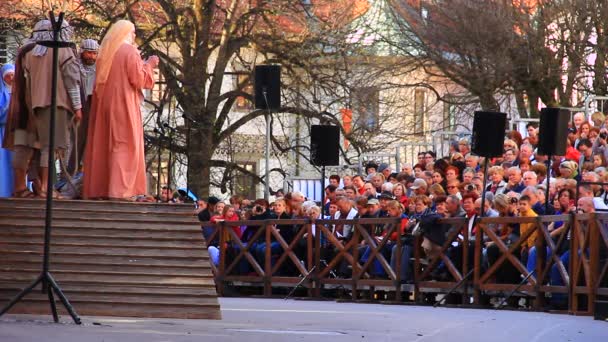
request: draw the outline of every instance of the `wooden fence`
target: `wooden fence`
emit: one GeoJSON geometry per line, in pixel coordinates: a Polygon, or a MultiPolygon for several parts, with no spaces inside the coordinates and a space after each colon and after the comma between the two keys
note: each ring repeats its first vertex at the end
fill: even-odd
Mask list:
{"type": "Polygon", "coordinates": [[[422,302],[427,298],[452,290],[462,296],[461,305],[484,306],[489,297],[503,297],[508,293],[532,299],[532,309],[543,310],[549,296],[554,298],[562,297],[567,304],[568,312],[576,314],[592,314],[596,296],[608,296],[608,261],[606,255],[608,248],[608,213],[549,216],[484,218],[477,220],[471,234],[468,220],[461,218],[443,219],[442,223],[451,225],[444,244],[436,247],[435,258],[429,259],[422,248],[422,236],[410,237],[406,244],[400,237],[398,219],[313,220],[303,219],[202,223],[209,245],[219,249],[219,263],[212,265],[219,295],[223,295],[226,285],[236,283],[263,287],[263,295],[272,296],[274,287],[287,287],[302,286],[310,297],[321,297],[323,289],[343,287],[353,300],[361,299],[361,289],[370,294],[377,288],[393,293],[392,301],[404,301],[404,294],[411,294],[415,302],[422,302]],[[522,243],[535,233],[536,264],[530,272],[522,259],[522,243]],[[518,240],[510,241],[498,233],[504,226],[529,226],[518,240]],[[233,227],[247,227],[255,231],[247,243],[241,240],[233,227]],[[290,241],[285,241],[280,231],[282,225],[292,225],[296,236],[290,241]],[[352,230],[352,239],[344,240],[334,233],[339,228],[349,226],[352,230]],[[406,262],[411,263],[409,279],[402,279],[401,264],[404,251],[406,262]],[[501,278],[509,272],[516,277],[509,282],[501,278]],[[384,238],[375,236],[374,231],[384,231],[384,238]]]}

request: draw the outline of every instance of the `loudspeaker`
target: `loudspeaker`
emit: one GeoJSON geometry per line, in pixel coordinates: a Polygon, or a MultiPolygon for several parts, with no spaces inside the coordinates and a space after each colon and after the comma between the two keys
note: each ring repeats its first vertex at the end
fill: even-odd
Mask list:
{"type": "Polygon", "coordinates": [[[503,145],[507,122],[507,115],[504,113],[496,112],[476,111],[474,114],[474,120],[472,136],[472,152],[478,156],[489,157],[495,157],[503,155],[503,145]]]}
{"type": "Polygon", "coordinates": [[[281,106],[281,95],[280,91],[281,85],[281,67],[278,65],[258,65],[255,67],[254,78],[254,90],[255,108],[274,111],[279,110],[281,106]]]}
{"type": "Polygon", "coordinates": [[[313,165],[322,166],[334,166],[339,165],[339,142],[340,134],[339,127],[326,125],[311,125],[311,160],[313,165]]]}
{"type": "Polygon", "coordinates": [[[540,115],[539,140],[538,149],[539,153],[545,155],[560,156],[565,155],[567,144],[568,124],[570,111],[558,108],[542,108],[540,115]]]}

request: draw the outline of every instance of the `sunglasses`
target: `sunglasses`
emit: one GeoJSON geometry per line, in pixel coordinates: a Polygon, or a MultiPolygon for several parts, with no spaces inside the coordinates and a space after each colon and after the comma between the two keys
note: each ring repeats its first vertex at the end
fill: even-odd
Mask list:
{"type": "Polygon", "coordinates": [[[449,189],[457,188],[457,186],[447,186],[448,190],[449,189]]]}

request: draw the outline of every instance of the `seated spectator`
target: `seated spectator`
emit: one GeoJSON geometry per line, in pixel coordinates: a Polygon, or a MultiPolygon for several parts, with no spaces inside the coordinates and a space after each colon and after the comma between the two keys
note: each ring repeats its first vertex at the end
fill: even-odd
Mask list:
{"type": "MultiPolygon", "coordinates": [[[[224,205],[221,214],[217,214],[212,217],[210,221],[214,224],[225,221],[231,222],[238,221],[239,217],[235,209],[232,205],[224,205]]],[[[233,239],[233,235],[228,231],[228,229],[232,230],[237,238],[241,240],[242,231],[240,226],[223,227],[225,229],[222,233],[225,244],[225,250],[230,250],[232,253],[232,247],[237,245],[232,243],[233,239]]],[[[220,245],[220,237],[216,237],[213,241],[207,241],[209,255],[211,260],[215,266],[219,266],[221,248],[220,245]]]]}
{"type": "Polygon", "coordinates": [[[457,198],[461,199],[462,197],[461,193],[460,192],[460,181],[456,179],[454,180],[452,180],[448,181],[447,190],[447,194],[456,196],[457,198]]]}
{"type": "Polygon", "coordinates": [[[336,188],[336,189],[340,187],[340,176],[336,174],[332,174],[334,175],[330,175],[329,180],[329,184],[335,186],[336,188]]]}
{"type": "Polygon", "coordinates": [[[345,196],[350,200],[355,200],[355,198],[359,195],[357,191],[354,186],[350,185],[344,187],[345,196]]]}
{"type": "Polygon", "coordinates": [[[396,200],[400,202],[404,207],[407,207],[409,201],[407,196],[406,195],[406,190],[404,185],[400,183],[396,183],[393,188],[393,192],[392,192],[396,200]]]}
{"type": "Polygon", "coordinates": [[[427,193],[427,184],[425,180],[420,178],[416,178],[410,188],[412,190],[413,190],[414,195],[426,195],[427,193]]]}
{"type": "MultiPolygon", "coordinates": [[[[539,235],[539,234],[534,223],[520,223],[520,233],[522,238],[525,238],[521,245],[522,259],[525,263],[528,259],[529,250],[534,246],[539,235]],[[526,238],[525,237],[530,231],[534,231],[526,238]]],[[[520,217],[534,217],[538,216],[532,209],[531,198],[527,195],[522,195],[519,200],[518,205],[518,212],[520,217]]]]}
{"type": "MultiPolygon", "coordinates": [[[[334,219],[339,220],[349,219],[348,220],[355,218],[358,213],[354,207],[351,201],[344,197],[340,197],[336,199],[336,203],[338,210],[335,214],[334,219]]],[[[343,239],[350,239],[353,229],[352,225],[346,224],[339,224],[341,225],[336,225],[335,234],[338,238],[343,239]]]]}
{"type": "Polygon", "coordinates": [[[447,209],[447,205],[446,200],[447,202],[447,197],[443,195],[439,196],[437,196],[433,198],[433,200],[435,208],[435,212],[442,217],[446,218],[449,217],[449,213],[447,209]]]}
{"type": "Polygon", "coordinates": [[[515,166],[511,166],[507,171],[508,181],[502,193],[507,193],[512,191],[518,193],[520,193],[525,187],[522,181],[522,174],[520,169],[515,166]]]}
{"type": "Polygon", "coordinates": [[[348,186],[352,186],[352,179],[353,177],[349,175],[345,175],[342,177],[343,187],[344,188],[348,186]]]}
{"type": "Polygon", "coordinates": [[[375,189],[377,193],[380,193],[382,190],[382,186],[385,182],[385,178],[383,174],[378,172],[378,173],[373,174],[373,175],[371,178],[371,182],[375,189]]]}
{"type": "Polygon", "coordinates": [[[367,197],[377,197],[378,195],[375,187],[374,186],[371,182],[366,182],[364,185],[365,192],[361,195],[363,195],[367,197]]]}
{"type": "Polygon", "coordinates": [[[492,194],[503,193],[505,188],[507,184],[504,180],[504,169],[499,166],[493,166],[488,169],[488,173],[490,184],[487,185],[486,190],[492,192],[492,194]]]}
{"type": "Polygon", "coordinates": [[[392,172],[392,171],[389,165],[385,163],[381,163],[378,167],[377,172],[383,175],[384,179],[387,180],[392,172]]]}
{"type": "Polygon", "coordinates": [[[359,195],[363,195],[364,194],[366,190],[364,186],[365,184],[364,180],[363,180],[362,176],[358,175],[354,175],[352,179],[352,184],[357,190],[359,195]]]}

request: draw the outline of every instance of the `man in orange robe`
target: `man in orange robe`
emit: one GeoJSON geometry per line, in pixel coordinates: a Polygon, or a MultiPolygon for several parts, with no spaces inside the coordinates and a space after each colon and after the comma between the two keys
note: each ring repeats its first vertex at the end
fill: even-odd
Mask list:
{"type": "Polygon", "coordinates": [[[114,24],[103,39],[98,54],[96,78],[87,137],[87,144],[84,157],[83,198],[90,199],[133,200],[136,196],[146,194],[146,179],[142,114],[139,108],[143,99],[142,89],[150,89],[154,86],[153,70],[159,63],[158,57],[154,56],[145,61],[141,59],[138,49],[134,46],[135,32],[134,24],[122,19],[114,24]]]}

